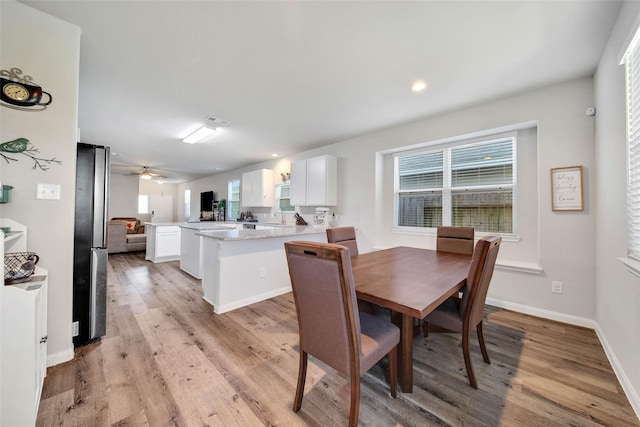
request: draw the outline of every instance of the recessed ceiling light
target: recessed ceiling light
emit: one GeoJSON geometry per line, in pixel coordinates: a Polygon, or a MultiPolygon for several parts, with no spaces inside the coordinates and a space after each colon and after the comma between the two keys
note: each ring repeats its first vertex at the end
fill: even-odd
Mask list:
{"type": "Polygon", "coordinates": [[[274,153],[270,156],[274,157],[278,157],[279,155],[275,153],[274,153]]]}
{"type": "Polygon", "coordinates": [[[412,91],[415,92],[420,92],[426,89],[427,88],[427,84],[423,81],[418,81],[414,82],[411,88],[412,91]]]}

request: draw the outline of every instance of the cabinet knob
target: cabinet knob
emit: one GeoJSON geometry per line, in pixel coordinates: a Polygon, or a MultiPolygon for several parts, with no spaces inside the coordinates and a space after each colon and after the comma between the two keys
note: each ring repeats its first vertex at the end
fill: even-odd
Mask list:
{"type": "Polygon", "coordinates": [[[48,336],[46,335],[40,339],[40,343],[46,343],[48,339],[48,336]]]}

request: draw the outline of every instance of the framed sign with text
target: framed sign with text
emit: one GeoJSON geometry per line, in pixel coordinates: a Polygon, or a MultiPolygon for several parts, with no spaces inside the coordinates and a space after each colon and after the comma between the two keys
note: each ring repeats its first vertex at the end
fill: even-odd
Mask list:
{"type": "Polygon", "coordinates": [[[583,189],[582,166],[573,166],[571,167],[551,168],[552,211],[583,211],[583,189]]]}

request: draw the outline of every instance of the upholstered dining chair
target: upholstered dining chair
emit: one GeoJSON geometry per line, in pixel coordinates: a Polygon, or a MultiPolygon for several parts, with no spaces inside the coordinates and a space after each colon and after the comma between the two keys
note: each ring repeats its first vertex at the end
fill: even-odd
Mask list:
{"type": "Polygon", "coordinates": [[[360,401],[360,377],[387,354],[391,397],[396,397],[397,370],[397,347],[400,337],[399,329],[390,322],[365,313],[358,313],[350,259],[346,248],[339,245],[311,242],[285,242],[285,248],[298,320],[299,329],[300,353],[298,379],[293,409],[296,413],[301,409],[309,354],[350,378],[351,386],[349,426],[357,426],[360,401]]]}
{"type": "Polygon", "coordinates": [[[328,243],[333,243],[345,246],[350,249],[350,255],[354,256],[359,254],[356,237],[355,228],[353,227],[334,227],[328,228],[326,230],[327,239],[328,243]]]}
{"type": "Polygon", "coordinates": [[[424,335],[428,335],[430,325],[435,325],[446,330],[462,334],[462,345],[465,364],[470,384],[474,388],[478,389],[470,358],[469,337],[472,327],[476,329],[480,348],[485,363],[490,364],[490,360],[485,345],[482,326],[484,308],[487,293],[494,269],[501,240],[500,236],[487,236],[480,239],[476,244],[466,281],[462,289],[462,298],[455,296],[448,299],[425,318],[424,327],[424,335]]]}
{"type": "Polygon", "coordinates": [[[437,229],[436,251],[458,253],[471,255],[474,250],[474,227],[463,227],[439,226],[437,229]]]}

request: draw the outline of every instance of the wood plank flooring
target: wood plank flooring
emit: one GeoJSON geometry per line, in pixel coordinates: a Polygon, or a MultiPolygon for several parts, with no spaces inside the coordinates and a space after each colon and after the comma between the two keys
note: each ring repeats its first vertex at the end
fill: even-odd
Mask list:
{"type": "MultiPolygon", "coordinates": [[[[307,385],[301,411],[296,414],[292,410],[298,368],[297,321],[291,293],[218,316],[202,298],[201,283],[179,270],[178,262],[155,264],[145,261],[142,253],[109,255],[108,286],[108,333],[102,340],[76,350],[74,360],[48,369],[37,422],[38,426],[335,426],[347,425],[349,389],[347,379],[311,357],[308,368],[307,385]]],[[[609,364],[594,331],[487,306],[484,328],[491,364],[484,364],[475,337],[472,341],[472,354],[479,390],[469,387],[458,334],[431,333],[428,339],[415,339],[414,393],[400,393],[392,400],[380,366],[375,367],[362,378],[360,426],[545,426],[556,425],[585,426],[640,426],[609,364]]]]}

